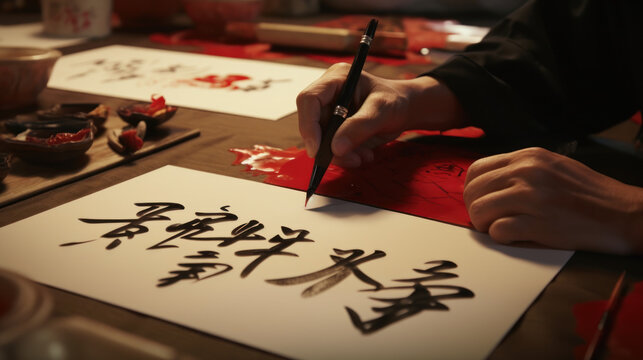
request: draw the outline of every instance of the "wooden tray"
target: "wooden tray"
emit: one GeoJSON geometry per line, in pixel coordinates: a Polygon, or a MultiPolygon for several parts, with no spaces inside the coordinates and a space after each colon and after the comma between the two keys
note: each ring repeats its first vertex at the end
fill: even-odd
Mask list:
{"type": "MultiPolygon", "coordinates": [[[[73,163],[53,165],[40,165],[29,163],[17,158],[13,159],[11,170],[0,186],[0,207],[20,200],[97,173],[115,166],[129,162],[199,135],[200,131],[196,129],[188,129],[174,126],[169,122],[151,132],[146,136],[143,148],[131,155],[121,155],[112,150],[107,141],[106,130],[99,133],[91,147],[82,158],[76,159],[73,163]]],[[[107,128],[127,125],[117,117],[110,116],[105,124],[107,128]]]]}

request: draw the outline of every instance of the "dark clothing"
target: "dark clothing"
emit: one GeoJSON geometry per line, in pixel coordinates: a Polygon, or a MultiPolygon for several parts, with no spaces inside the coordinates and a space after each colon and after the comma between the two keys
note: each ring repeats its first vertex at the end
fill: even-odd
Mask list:
{"type": "Polygon", "coordinates": [[[490,139],[499,139],[516,147],[530,146],[555,140],[567,141],[600,131],[627,119],[643,107],[643,0],[534,0],[527,3],[496,25],[480,43],[470,46],[461,54],[453,56],[448,62],[427,73],[442,82],[454,92],[473,124],[483,129],[490,139]]]}

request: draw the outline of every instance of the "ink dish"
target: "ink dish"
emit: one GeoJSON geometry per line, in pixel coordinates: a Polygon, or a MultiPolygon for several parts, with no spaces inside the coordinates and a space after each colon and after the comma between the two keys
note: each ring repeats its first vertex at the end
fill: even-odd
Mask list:
{"type": "Polygon", "coordinates": [[[121,118],[123,120],[134,127],[141,121],[145,122],[148,129],[151,129],[156,127],[171,119],[177,111],[178,107],[166,105],[165,100],[162,96],[152,96],[152,102],[146,102],[134,103],[117,109],[117,113],[121,118]]]}
{"type": "Polygon", "coordinates": [[[102,129],[109,115],[109,108],[103,104],[95,103],[75,103],[73,104],[59,104],[49,109],[36,111],[36,114],[20,115],[15,118],[5,121],[4,125],[7,130],[16,135],[29,129],[36,130],[45,130],[53,132],[77,132],[90,125],[95,135],[102,129]]]}
{"type": "Polygon", "coordinates": [[[19,116],[5,121],[4,124],[5,129],[14,135],[17,135],[27,130],[57,132],[76,132],[93,124],[93,122],[85,120],[69,119],[60,119],[40,120],[32,116],[19,116]]]}
{"type": "Polygon", "coordinates": [[[37,112],[38,119],[42,121],[57,121],[61,122],[68,121],[81,121],[88,122],[90,119],[97,128],[102,128],[108,117],[109,112],[109,108],[105,105],[98,103],[65,103],[61,104],[58,104],[47,110],[41,110],[37,112]]]}
{"type": "Polygon", "coordinates": [[[94,137],[92,130],[92,124],[90,120],[85,127],[76,132],[60,132],[56,130],[42,129],[28,129],[16,135],[8,134],[3,134],[0,138],[0,142],[5,149],[19,158],[25,161],[34,163],[57,164],[71,161],[84,155],[93,143],[94,137]]]}

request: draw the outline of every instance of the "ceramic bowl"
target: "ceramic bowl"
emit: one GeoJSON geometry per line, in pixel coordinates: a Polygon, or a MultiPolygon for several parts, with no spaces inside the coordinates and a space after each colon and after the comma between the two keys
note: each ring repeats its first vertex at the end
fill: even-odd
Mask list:
{"type": "Polygon", "coordinates": [[[38,96],[48,83],[54,64],[62,54],[59,50],[22,47],[0,47],[0,90],[0,110],[8,110],[20,108],[35,104],[38,96]]]}

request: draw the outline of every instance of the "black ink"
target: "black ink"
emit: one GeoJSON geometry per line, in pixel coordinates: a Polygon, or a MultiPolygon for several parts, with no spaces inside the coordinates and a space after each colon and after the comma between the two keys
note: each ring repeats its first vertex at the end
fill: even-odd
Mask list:
{"type": "Polygon", "coordinates": [[[354,326],[364,334],[370,334],[394,323],[426,310],[440,310],[445,311],[450,309],[439,300],[457,298],[470,298],[474,297],[474,293],[468,289],[459,286],[437,285],[423,285],[419,283],[415,283],[412,287],[413,291],[409,296],[402,298],[371,298],[371,299],[391,304],[385,307],[372,307],[373,311],[382,315],[372,320],[362,321],[359,315],[349,307],[345,307],[354,326]],[[448,289],[455,290],[455,292],[439,295],[432,295],[429,289],[448,289]]]}
{"type": "MultiPolygon", "coordinates": [[[[229,264],[209,262],[201,262],[199,263],[180,263],[177,265],[187,269],[181,270],[170,271],[169,273],[175,275],[167,278],[160,279],[156,287],[163,287],[168,286],[183,280],[194,279],[195,281],[199,281],[216,276],[220,275],[233,269],[229,264]],[[206,276],[200,276],[200,274],[205,272],[208,268],[213,270],[214,272],[206,276]]],[[[199,251],[197,255],[191,255],[185,256],[185,258],[194,259],[218,259],[218,252],[214,251],[199,251]]]]}
{"type": "Polygon", "coordinates": [[[102,82],[108,82],[119,81],[137,78],[143,78],[142,72],[145,61],[141,59],[132,59],[128,61],[112,61],[104,59],[97,59],[84,64],[78,64],[79,69],[85,69],[68,77],[68,79],[72,79],[81,78],[91,74],[100,72],[108,76],[102,82]]]}
{"type": "Polygon", "coordinates": [[[215,251],[198,251],[198,255],[190,255],[184,257],[186,258],[217,258],[217,257],[219,253],[215,251]]]}
{"type": "Polygon", "coordinates": [[[259,84],[251,84],[244,87],[239,86],[238,89],[243,91],[245,92],[249,92],[259,90],[263,90],[269,88],[272,83],[277,82],[288,82],[291,80],[284,79],[278,80],[268,79],[264,79],[266,80],[262,80],[259,84]]]}
{"type": "MultiPolygon", "coordinates": [[[[119,238],[125,237],[130,239],[139,234],[147,233],[149,229],[141,224],[150,221],[163,221],[171,219],[161,214],[170,211],[185,209],[183,205],[177,203],[155,202],[148,203],[135,203],[135,206],[147,207],[135,214],[139,218],[131,219],[95,219],[79,218],[80,221],[91,224],[120,223],[126,223],[126,224],[102,235],[101,238],[111,239],[115,239],[105,248],[109,250],[113,249],[120,245],[121,241],[119,238]]],[[[61,244],[60,246],[69,246],[87,243],[98,239],[94,239],[80,242],[73,242],[61,244]]]]}
{"type": "Polygon", "coordinates": [[[394,281],[403,282],[413,282],[413,283],[426,281],[433,280],[439,280],[458,277],[458,275],[452,273],[444,272],[440,272],[440,270],[452,269],[457,268],[457,264],[451,261],[445,260],[428,261],[424,264],[439,264],[424,270],[416,269],[413,270],[417,272],[422,274],[426,274],[429,276],[424,277],[408,279],[400,279],[394,281]]]}
{"type": "Polygon", "coordinates": [[[360,317],[355,311],[348,307],[346,309],[354,326],[364,334],[369,334],[425,310],[440,310],[445,311],[450,309],[439,300],[459,298],[474,298],[474,293],[470,290],[461,286],[441,285],[427,285],[422,282],[441,280],[459,276],[442,270],[458,268],[456,263],[446,260],[428,261],[426,264],[438,264],[425,270],[413,269],[418,273],[428,275],[415,278],[393,280],[404,283],[414,283],[410,285],[385,287],[375,290],[364,290],[368,291],[406,289],[413,290],[409,296],[400,298],[371,298],[371,299],[390,304],[385,307],[372,307],[373,312],[381,314],[379,317],[363,322],[360,317]],[[436,295],[431,294],[431,289],[455,290],[454,292],[436,295]]]}
{"type": "Polygon", "coordinates": [[[241,256],[254,256],[258,257],[245,267],[241,274],[241,277],[246,277],[261,263],[271,256],[278,255],[293,256],[297,257],[299,255],[289,252],[284,252],[283,250],[298,242],[312,242],[314,241],[306,238],[309,233],[307,230],[293,230],[282,225],[281,229],[284,235],[289,236],[297,235],[293,238],[282,238],[279,234],[269,240],[270,243],[276,243],[278,244],[268,249],[256,249],[237,251],[234,255],[241,256]]]}
{"type": "MultiPolygon", "coordinates": [[[[227,240],[226,246],[239,240],[255,240],[256,237],[248,236],[248,231],[238,234],[233,234],[238,238],[229,238],[215,237],[217,238],[197,237],[201,234],[215,229],[209,225],[225,222],[234,221],[238,219],[236,215],[228,212],[228,205],[220,208],[223,212],[214,213],[196,212],[195,215],[206,218],[197,218],[181,224],[172,224],[166,228],[166,232],[178,232],[177,234],[166,239],[148,248],[148,250],[154,249],[169,248],[177,247],[177,245],[168,245],[167,243],[174,239],[178,238],[192,240],[227,240]]],[[[264,226],[259,223],[260,227],[254,227],[253,230],[258,231],[264,226]]],[[[266,239],[262,237],[260,239],[266,239]]],[[[221,244],[219,246],[225,246],[221,244]]]]}
{"type": "Polygon", "coordinates": [[[171,65],[167,65],[166,67],[154,69],[154,72],[161,73],[179,73],[183,70],[188,69],[186,70],[191,70],[191,68],[187,66],[180,64],[175,64],[171,65]]]}
{"type": "Polygon", "coordinates": [[[106,248],[108,250],[114,249],[116,247],[121,244],[121,240],[120,239],[116,239],[110,243],[106,248]]]}
{"type": "Polygon", "coordinates": [[[333,249],[339,255],[350,254],[345,258],[333,255],[329,256],[336,264],[315,272],[295,277],[265,280],[268,282],[277,285],[291,285],[300,284],[326,277],[326,278],[316,283],[305,289],[302,293],[302,297],[312,297],[324,291],[340,282],[352,273],[362,281],[373,286],[375,291],[381,289],[382,285],[359,270],[357,266],[365,262],[386,256],[385,252],[376,249],[372,254],[360,259],[365,251],[357,249],[349,250],[333,249]]]}

